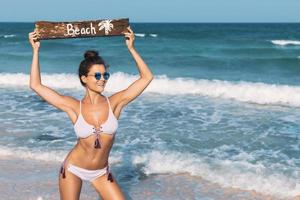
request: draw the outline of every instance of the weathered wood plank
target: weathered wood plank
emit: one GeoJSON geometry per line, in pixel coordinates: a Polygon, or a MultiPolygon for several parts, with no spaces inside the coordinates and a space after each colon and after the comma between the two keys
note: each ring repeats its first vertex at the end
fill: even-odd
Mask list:
{"type": "Polygon", "coordinates": [[[124,18],[122,19],[114,19],[110,20],[106,19],[91,21],[62,22],[38,21],[35,23],[35,27],[38,34],[40,40],[51,39],[77,38],[84,37],[89,37],[110,36],[114,36],[123,35],[121,32],[126,29],[127,26],[129,26],[129,18],[124,18]]]}

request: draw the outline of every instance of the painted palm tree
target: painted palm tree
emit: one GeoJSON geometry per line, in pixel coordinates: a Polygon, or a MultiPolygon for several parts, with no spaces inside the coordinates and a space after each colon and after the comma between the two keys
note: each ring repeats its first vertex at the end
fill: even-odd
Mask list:
{"type": "Polygon", "coordinates": [[[99,27],[99,31],[100,31],[104,29],[105,31],[105,35],[108,35],[111,30],[112,32],[113,27],[114,27],[112,23],[110,22],[113,20],[105,20],[101,21],[98,25],[99,27]]]}

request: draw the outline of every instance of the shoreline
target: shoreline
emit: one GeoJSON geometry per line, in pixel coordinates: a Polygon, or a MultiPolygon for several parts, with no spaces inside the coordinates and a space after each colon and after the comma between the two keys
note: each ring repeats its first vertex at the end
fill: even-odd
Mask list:
{"type": "MultiPolygon", "coordinates": [[[[0,191],[2,199],[11,200],[17,200],[21,198],[27,200],[55,200],[59,199],[58,176],[60,164],[59,162],[47,162],[32,160],[28,160],[16,159],[12,160],[7,157],[1,156],[0,161],[1,172],[0,173],[0,191]],[[16,180],[17,176],[20,179],[16,180]]],[[[98,195],[89,184],[83,184],[81,191],[80,199],[95,200],[98,195]]]]}
{"type": "MultiPolygon", "coordinates": [[[[233,188],[225,188],[221,187],[217,184],[211,183],[199,177],[195,177],[185,173],[181,174],[165,174],[151,175],[146,177],[142,177],[137,183],[132,183],[128,182],[122,177],[118,177],[118,174],[116,175],[118,182],[121,186],[122,190],[125,194],[127,199],[140,200],[153,199],[157,199],[157,198],[165,200],[172,199],[200,199],[211,199],[238,200],[241,198],[245,199],[268,200],[282,200],[282,199],[267,195],[260,194],[255,191],[250,191],[233,188]]],[[[8,156],[1,156],[0,161],[1,172],[0,173],[0,191],[2,198],[9,200],[19,199],[21,195],[23,199],[36,200],[42,200],[46,199],[53,200],[59,199],[58,176],[60,166],[60,162],[50,162],[34,160],[12,159],[8,156]]],[[[91,200],[99,199],[98,194],[90,184],[89,182],[84,181],[82,187],[80,199],[91,200]]],[[[300,196],[292,198],[290,200],[299,200],[300,196]]]]}

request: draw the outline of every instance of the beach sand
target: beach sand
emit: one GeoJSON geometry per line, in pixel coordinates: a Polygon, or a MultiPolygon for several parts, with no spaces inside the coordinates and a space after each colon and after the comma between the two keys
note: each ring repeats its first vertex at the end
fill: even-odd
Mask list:
{"type": "MultiPolygon", "coordinates": [[[[165,200],[184,199],[211,200],[215,199],[222,200],[239,200],[243,199],[268,200],[279,200],[279,198],[272,197],[259,194],[254,191],[246,191],[230,188],[224,188],[206,181],[200,178],[191,176],[188,174],[182,174],[172,175],[168,174],[152,175],[146,177],[142,177],[138,183],[123,182],[118,179],[118,175],[116,173],[115,175],[125,194],[127,199],[139,200],[158,199],[165,200]]],[[[58,171],[61,163],[56,162],[49,162],[33,160],[12,159],[8,157],[1,157],[0,162],[0,187],[1,199],[12,200],[18,200],[22,199],[29,200],[55,200],[59,199],[58,180],[58,171]]],[[[98,200],[100,198],[89,182],[83,182],[80,200],[98,200]]]]}
{"type": "Polygon", "coordinates": [[[179,175],[165,175],[153,176],[143,181],[138,185],[134,189],[134,191],[130,191],[132,199],[142,199],[146,200],[155,199],[161,199],[165,200],[180,199],[219,200],[279,200],[279,198],[272,197],[259,194],[254,191],[247,191],[238,189],[230,188],[221,188],[219,185],[210,183],[200,178],[194,177],[187,174],[183,174],[179,175]]]}
{"type": "MultiPolygon", "coordinates": [[[[7,157],[1,157],[0,162],[0,187],[1,199],[10,200],[59,200],[58,177],[60,163],[56,162],[51,163],[47,162],[32,160],[26,160],[16,159],[12,160],[7,157]]],[[[88,184],[83,184],[82,188],[81,197],[80,199],[87,200],[94,200],[99,199],[97,194],[93,188],[88,184]]]]}

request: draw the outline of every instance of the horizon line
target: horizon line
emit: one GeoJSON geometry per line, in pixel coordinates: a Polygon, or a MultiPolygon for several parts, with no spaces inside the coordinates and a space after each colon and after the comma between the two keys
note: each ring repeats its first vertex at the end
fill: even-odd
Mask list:
{"type": "MultiPolygon", "coordinates": [[[[273,24],[277,23],[278,24],[282,23],[283,24],[287,23],[291,23],[295,24],[300,23],[300,22],[266,22],[154,22],[143,22],[133,21],[129,23],[171,23],[194,24],[217,24],[215,23],[224,24],[258,24],[267,24],[265,23],[273,24]]],[[[37,21],[0,21],[0,23],[34,23],[37,21]]],[[[76,22],[76,20],[70,20],[71,21],[66,20],[60,21],[52,21],[52,19],[51,22],[72,22],[72,21],[76,22]]],[[[86,21],[95,21],[93,20],[83,20],[86,21]]],[[[50,21],[50,20],[42,20],[45,21],[50,21]]],[[[77,21],[81,21],[79,20],[77,20],[77,21]]]]}

